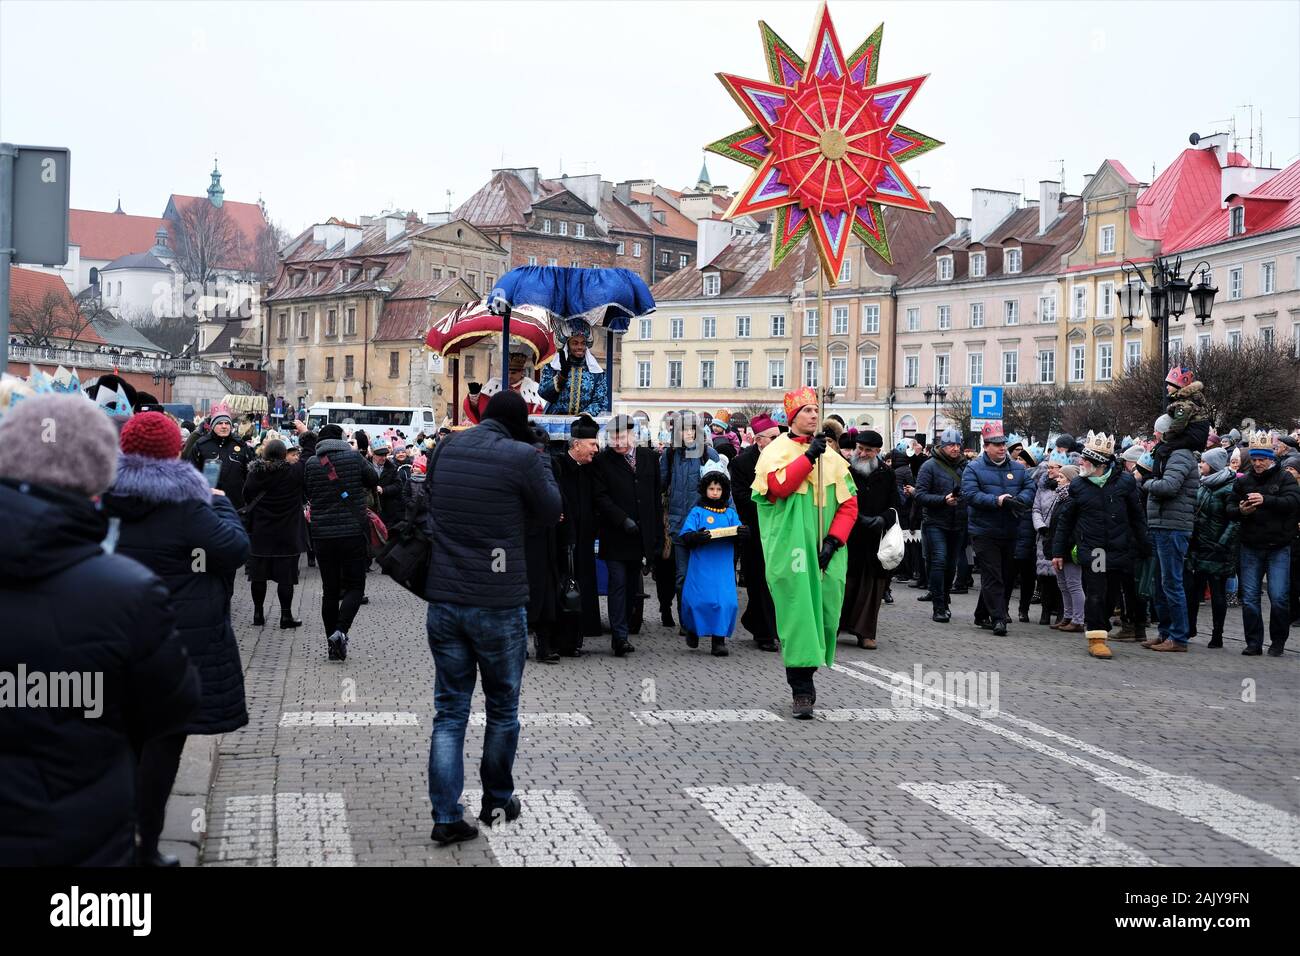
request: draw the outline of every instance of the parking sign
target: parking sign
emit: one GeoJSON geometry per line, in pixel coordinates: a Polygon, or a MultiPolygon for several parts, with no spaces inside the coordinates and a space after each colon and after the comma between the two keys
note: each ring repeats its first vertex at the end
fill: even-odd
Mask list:
{"type": "Polygon", "coordinates": [[[1003,416],[1003,388],[999,386],[979,386],[971,388],[972,419],[1000,420],[1003,416]]]}

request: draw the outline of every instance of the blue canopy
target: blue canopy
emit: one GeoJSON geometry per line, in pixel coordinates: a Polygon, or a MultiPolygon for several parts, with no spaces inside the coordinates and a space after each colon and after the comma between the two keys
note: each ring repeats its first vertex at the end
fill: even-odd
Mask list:
{"type": "Polygon", "coordinates": [[[627,332],[632,318],[654,311],[655,303],[647,286],[639,276],[627,269],[577,268],[526,266],[514,269],[500,278],[489,295],[489,304],[494,313],[503,314],[507,308],[525,305],[539,306],[551,312],[567,332],[576,319],[619,333],[627,332]]]}

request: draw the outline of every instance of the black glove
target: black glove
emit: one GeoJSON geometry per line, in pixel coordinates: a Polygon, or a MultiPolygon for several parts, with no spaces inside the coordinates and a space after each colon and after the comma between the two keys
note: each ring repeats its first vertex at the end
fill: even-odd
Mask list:
{"type": "Polygon", "coordinates": [[[815,464],[820,456],[826,451],[826,437],[822,434],[818,434],[813,436],[807,449],[804,454],[809,460],[815,464]]]}
{"type": "Polygon", "coordinates": [[[1029,510],[1030,506],[1015,498],[1009,498],[1006,502],[1006,507],[1018,518],[1023,517],[1029,510]]]}
{"type": "Polygon", "coordinates": [[[706,542],[710,539],[711,535],[708,529],[701,529],[681,535],[681,541],[684,546],[688,548],[693,548],[706,542]]]}
{"type": "Polygon", "coordinates": [[[860,527],[869,530],[875,530],[882,529],[884,525],[884,518],[881,516],[874,516],[864,515],[858,517],[858,523],[860,527]]]}
{"type": "Polygon", "coordinates": [[[832,536],[828,535],[823,540],[819,553],[818,560],[819,568],[823,571],[825,571],[835,553],[843,545],[840,541],[832,536]]]}
{"type": "Polygon", "coordinates": [[[622,525],[622,529],[625,533],[634,534],[638,532],[639,528],[636,522],[630,517],[626,517],[622,525]]]}
{"type": "Polygon", "coordinates": [[[532,444],[538,451],[545,451],[549,448],[550,437],[548,432],[539,426],[533,425],[531,429],[533,437],[532,444]]]}
{"type": "Polygon", "coordinates": [[[751,531],[749,527],[745,525],[739,525],[737,528],[736,537],[742,539],[747,539],[751,537],[751,531]]]}

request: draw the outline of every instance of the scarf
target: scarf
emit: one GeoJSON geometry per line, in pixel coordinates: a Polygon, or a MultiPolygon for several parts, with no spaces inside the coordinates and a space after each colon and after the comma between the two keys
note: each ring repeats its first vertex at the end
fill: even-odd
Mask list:
{"type": "Polygon", "coordinates": [[[1093,483],[1100,488],[1105,485],[1110,476],[1113,465],[1107,467],[1106,471],[1100,475],[1088,476],[1087,480],[1093,483]]]}
{"type": "Polygon", "coordinates": [[[945,469],[952,478],[956,484],[960,485],[961,476],[957,468],[960,458],[949,458],[940,451],[932,457],[936,464],[945,469]]]}
{"type": "Polygon", "coordinates": [[[1204,488],[1208,491],[1213,491],[1234,480],[1237,476],[1230,467],[1226,467],[1221,470],[1201,477],[1199,479],[1200,486],[1204,488]]]}

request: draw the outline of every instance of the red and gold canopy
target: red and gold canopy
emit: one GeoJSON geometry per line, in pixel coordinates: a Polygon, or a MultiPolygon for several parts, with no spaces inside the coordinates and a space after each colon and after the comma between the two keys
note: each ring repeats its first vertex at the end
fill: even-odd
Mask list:
{"type": "MultiPolygon", "coordinates": [[[[435,321],[426,336],[425,346],[437,355],[452,356],[487,339],[502,336],[502,320],[490,312],[486,299],[465,304],[435,321]]],[[[513,308],[509,319],[510,337],[514,343],[525,345],[530,351],[532,365],[539,368],[551,359],[556,352],[550,313],[537,306],[521,305],[513,308]]]]}
{"type": "Polygon", "coordinates": [[[892,262],[882,209],[886,204],[930,213],[930,205],[899,165],[943,144],[898,123],[926,78],[922,76],[878,85],[877,78],[883,24],[846,59],[827,9],[823,3],[806,58],[800,58],[765,22],[760,24],[770,82],[718,73],[719,79],[755,124],[705,147],[757,170],[726,213],[726,219],[774,209],[772,268],[811,232],[828,280],[835,285],[852,234],[892,262]]]}

